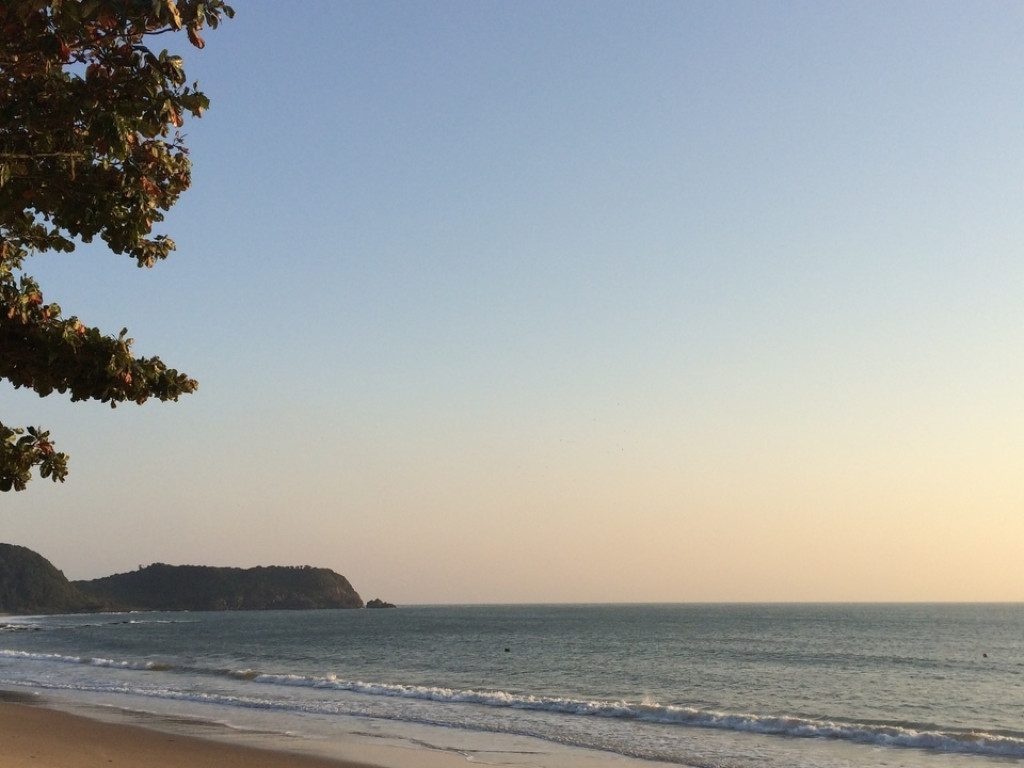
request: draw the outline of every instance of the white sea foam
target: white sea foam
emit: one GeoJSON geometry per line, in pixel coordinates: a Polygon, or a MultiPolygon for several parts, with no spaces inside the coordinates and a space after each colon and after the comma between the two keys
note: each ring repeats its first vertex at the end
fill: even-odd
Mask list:
{"type": "Polygon", "coordinates": [[[70,656],[58,654],[39,653],[9,650],[0,650],[0,658],[20,659],[27,661],[38,661],[54,663],[88,665],[96,667],[102,667],[145,670],[161,668],[161,665],[151,662],[122,660],[85,656],[70,656]]]}
{"type": "Polygon", "coordinates": [[[359,694],[462,704],[470,704],[580,716],[628,719],[668,725],[678,725],[793,737],[839,739],[864,744],[1024,758],[1024,738],[973,731],[938,730],[920,730],[889,724],[872,724],[701,710],[693,708],[661,705],[648,701],[643,703],[592,701],[558,698],[549,698],[498,691],[457,690],[448,688],[385,684],[340,680],[333,676],[317,677],[290,675],[261,674],[251,678],[256,683],[317,688],[331,688],[359,694]]]}

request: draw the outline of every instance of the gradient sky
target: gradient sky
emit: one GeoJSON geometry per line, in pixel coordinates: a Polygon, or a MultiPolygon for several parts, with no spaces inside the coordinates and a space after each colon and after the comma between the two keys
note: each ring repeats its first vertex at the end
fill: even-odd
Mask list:
{"type": "Polygon", "coordinates": [[[162,39],[212,99],[212,110],[187,124],[195,182],[162,228],[179,243],[174,258],[147,271],[95,247],[29,261],[47,299],[114,334],[127,325],[139,355],[155,355],[201,380],[199,392],[177,403],[107,408],[0,387],[0,412],[8,424],[44,424],[71,459],[67,484],[35,480],[26,492],[1,497],[2,540],[35,548],[73,578],[91,578],[156,562],[226,565],[311,564],[343,572],[362,595],[404,603],[494,602],[1024,600],[1024,6],[1015,2],[477,2],[236,2],[237,16],[193,50],[182,36],[162,39]]]}

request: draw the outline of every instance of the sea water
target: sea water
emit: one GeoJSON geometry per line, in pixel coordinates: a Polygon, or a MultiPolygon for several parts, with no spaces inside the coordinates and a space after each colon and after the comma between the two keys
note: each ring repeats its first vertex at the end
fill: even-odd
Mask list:
{"type": "Polygon", "coordinates": [[[534,750],[525,762],[558,768],[569,748],[595,751],[612,757],[711,767],[985,766],[1024,763],[1024,606],[1020,605],[655,605],[402,607],[392,610],[110,614],[0,619],[0,687],[80,703],[181,716],[320,739],[356,731],[463,753],[480,762],[517,762],[485,755],[487,742],[518,738],[542,745],[560,745],[561,752],[534,750]]]}

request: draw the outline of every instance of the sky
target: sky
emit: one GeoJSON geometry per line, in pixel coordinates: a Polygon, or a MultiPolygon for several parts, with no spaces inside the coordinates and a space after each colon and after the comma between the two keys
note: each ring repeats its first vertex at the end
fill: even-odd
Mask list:
{"type": "Polygon", "coordinates": [[[0,387],[4,423],[44,426],[71,461],[66,484],[34,479],[26,492],[0,496],[0,539],[38,550],[72,578],[94,578],[156,562],[237,566],[310,564],[344,573],[363,597],[413,603],[792,601],[1024,601],[1024,255],[1024,6],[1013,2],[662,2],[658,0],[370,2],[235,0],[236,18],[208,34],[201,52],[180,36],[160,38],[213,101],[209,113],[186,124],[195,180],[160,230],[178,242],[172,258],[148,271],[94,246],[32,258],[25,269],[68,314],[115,334],[126,325],[138,355],[154,355],[200,380],[199,391],[175,404],[109,407],[0,387]]]}

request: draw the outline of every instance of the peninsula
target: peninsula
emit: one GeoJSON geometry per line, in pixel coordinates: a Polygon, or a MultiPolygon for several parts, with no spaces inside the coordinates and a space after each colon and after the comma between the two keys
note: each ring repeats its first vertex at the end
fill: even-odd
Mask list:
{"type": "Polygon", "coordinates": [[[274,609],[352,609],[365,607],[363,600],[345,577],[329,569],[306,566],[265,566],[249,568],[154,564],[129,572],[86,581],[70,581],[43,556],[25,547],[0,543],[0,612],[15,614],[51,613],[73,613],[124,610],[165,611],[267,610],[274,609]]]}

